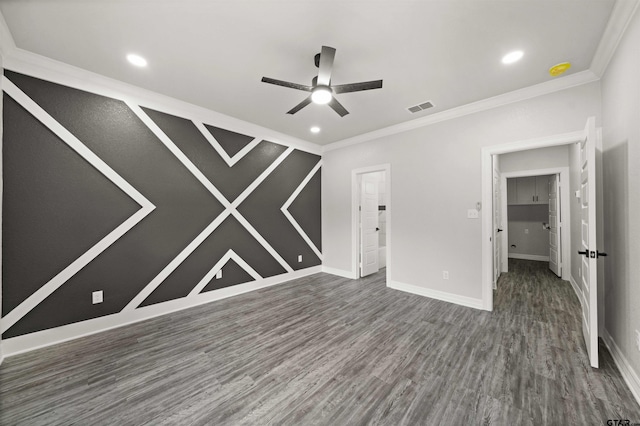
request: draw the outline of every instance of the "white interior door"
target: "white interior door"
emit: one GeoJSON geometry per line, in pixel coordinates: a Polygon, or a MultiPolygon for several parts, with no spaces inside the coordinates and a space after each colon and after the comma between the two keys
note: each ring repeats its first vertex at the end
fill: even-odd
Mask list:
{"type": "Polygon", "coordinates": [[[378,190],[379,180],[375,174],[362,174],[360,197],[361,201],[360,206],[360,249],[361,257],[360,261],[361,277],[369,275],[379,271],[379,241],[378,232],[379,228],[378,217],[378,190]]]}
{"type": "Polygon", "coordinates": [[[589,118],[587,122],[585,140],[580,143],[581,177],[581,251],[581,284],[583,295],[583,333],[590,361],[592,367],[598,367],[598,326],[597,301],[598,297],[597,290],[597,261],[598,253],[597,249],[596,208],[596,163],[595,156],[596,140],[595,118],[589,118]]]}
{"type": "Polygon", "coordinates": [[[553,175],[549,181],[549,239],[549,268],[555,274],[560,277],[562,274],[561,266],[562,262],[561,255],[561,242],[560,209],[561,205],[560,200],[560,182],[559,175],[553,175]]]}
{"type": "Polygon", "coordinates": [[[494,280],[493,284],[493,288],[496,289],[498,280],[500,276],[502,269],[501,261],[502,257],[502,245],[501,243],[502,239],[499,233],[502,232],[501,196],[501,176],[498,164],[497,156],[493,155],[493,215],[494,219],[493,228],[493,269],[494,273],[493,276],[494,280]]]}

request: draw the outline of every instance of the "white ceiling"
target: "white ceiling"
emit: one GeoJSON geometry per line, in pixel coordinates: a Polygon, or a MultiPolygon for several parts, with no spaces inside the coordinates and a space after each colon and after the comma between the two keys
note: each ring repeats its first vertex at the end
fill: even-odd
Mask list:
{"type": "Polygon", "coordinates": [[[300,138],[323,145],[554,79],[547,74],[550,66],[567,60],[573,64],[567,75],[589,69],[615,0],[390,1],[322,0],[240,0],[226,1],[204,0],[0,0],[0,8],[18,48],[38,54],[300,138]],[[285,113],[308,95],[303,92],[259,82],[262,75],[308,85],[317,72],[312,59],[323,44],[337,48],[332,84],[384,79],[384,89],[337,95],[338,99],[351,113],[342,119],[329,106],[312,104],[293,116],[285,113]],[[505,67],[500,57],[516,48],[526,52],[521,62],[505,67]],[[144,69],[132,67],[124,57],[132,51],[144,56],[150,64],[144,69]],[[429,100],[436,104],[434,109],[411,115],[405,108],[429,100]],[[308,131],[315,124],[323,130],[315,136],[308,131]]]}

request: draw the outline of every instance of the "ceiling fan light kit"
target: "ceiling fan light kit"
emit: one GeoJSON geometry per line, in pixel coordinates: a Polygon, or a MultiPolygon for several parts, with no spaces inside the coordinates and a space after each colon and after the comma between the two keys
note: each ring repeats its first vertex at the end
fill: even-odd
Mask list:
{"type": "Polygon", "coordinates": [[[312,102],[319,104],[326,104],[330,102],[333,96],[331,91],[329,87],[325,86],[316,86],[313,91],[311,95],[312,102]]]}
{"type": "Polygon", "coordinates": [[[342,117],[350,113],[337,100],[335,96],[337,94],[376,89],[382,88],[382,80],[354,83],[339,85],[331,85],[331,76],[336,49],[326,46],[322,46],[321,52],[314,56],[314,64],[319,68],[317,77],[313,77],[312,85],[305,85],[264,77],[261,81],[267,83],[312,93],[296,106],[287,112],[287,114],[295,114],[310,103],[323,104],[327,104],[337,113],[342,117]]]}

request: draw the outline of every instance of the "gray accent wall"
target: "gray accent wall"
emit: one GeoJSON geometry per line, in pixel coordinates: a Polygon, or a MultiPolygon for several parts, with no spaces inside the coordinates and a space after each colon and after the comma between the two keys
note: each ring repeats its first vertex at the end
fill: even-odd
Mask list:
{"type": "MultiPolygon", "coordinates": [[[[256,138],[260,142],[230,167],[189,117],[180,117],[144,107],[141,113],[123,101],[64,86],[7,70],[4,75],[46,113],[31,113],[9,95],[4,93],[3,165],[4,169],[2,271],[3,284],[2,317],[22,312],[18,320],[1,335],[6,339],[108,315],[118,315],[123,309],[154,305],[186,297],[230,249],[263,279],[322,263],[311,248],[280,209],[320,160],[320,156],[216,126],[214,122],[202,124],[228,156],[236,155],[256,138]],[[39,115],[47,114],[154,205],[155,209],[37,304],[32,296],[60,272],[143,207],[46,126],[39,115]],[[231,203],[263,174],[268,174],[237,210],[259,235],[252,234],[196,176],[197,171],[231,203]],[[195,172],[155,133],[143,114],[151,119],[195,168],[195,172]],[[91,291],[103,290],[104,303],[92,305],[91,291]],[[304,262],[297,262],[297,254],[303,254],[304,262]],[[214,224],[213,232],[201,237],[214,224]]],[[[320,174],[319,170],[291,205],[292,215],[320,249],[320,174]]],[[[206,284],[203,293],[256,280],[244,267],[231,259],[223,266],[223,277],[206,284]]]]}

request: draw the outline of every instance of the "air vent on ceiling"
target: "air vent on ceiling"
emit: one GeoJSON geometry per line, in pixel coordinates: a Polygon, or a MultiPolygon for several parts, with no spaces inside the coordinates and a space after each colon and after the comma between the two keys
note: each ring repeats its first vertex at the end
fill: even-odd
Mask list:
{"type": "Polygon", "coordinates": [[[431,108],[434,106],[432,102],[431,101],[427,101],[425,102],[415,106],[409,107],[408,110],[412,113],[417,113],[417,112],[431,108]]]}

